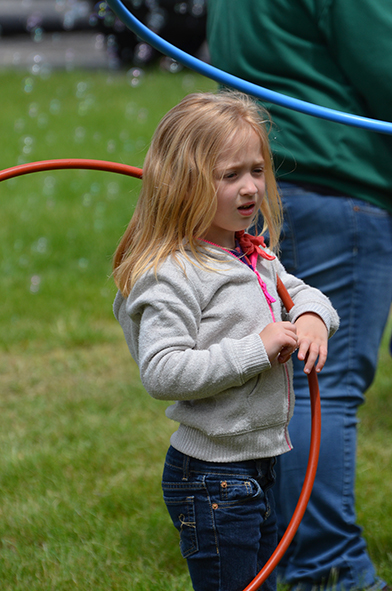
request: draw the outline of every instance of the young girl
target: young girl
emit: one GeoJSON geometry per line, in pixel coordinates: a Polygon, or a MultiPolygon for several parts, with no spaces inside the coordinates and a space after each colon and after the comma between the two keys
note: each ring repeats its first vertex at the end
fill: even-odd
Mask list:
{"type": "MultiPolygon", "coordinates": [[[[138,364],[144,388],[156,399],[177,401],[167,409],[167,416],[180,424],[172,436],[163,475],[163,496],[174,525],[179,530],[181,552],[187,562],[195,591],[241,591],[257,574],[277,546],[273,491],[275,457],[292,449],[287,428],[294,410],[290,355],[297,349],[299,358],[305,361],[304,371],[321,370],[327,357],[327,340],[338,327],[338,317],[325,296],[287,273],[275,256],[280,228],[281,211],[268,142],[268,116],[247,96],[231,93],[189,95],[164,117],[155,133],[144,164],[143,184],[136,210],[114,256],[114,276],[119,289],[113,309],[122,327],[132,356],[138,364]],[[252,225],[260,212],[269,233],[271,251],[266,248],[263,240],[244,233],[252,225]],[[289,314],[283,312],[276,288],[278,274],[296,304],[289,314]]],[[[271,575],[263,589],[275,589],[276,581],[271,575]]]]}

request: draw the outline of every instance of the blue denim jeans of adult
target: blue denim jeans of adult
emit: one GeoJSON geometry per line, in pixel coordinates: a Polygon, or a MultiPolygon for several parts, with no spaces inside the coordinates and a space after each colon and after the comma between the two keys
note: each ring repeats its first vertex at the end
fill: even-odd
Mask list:
{"type": "MultiPolygon", "coordinates": [[[[298,589],[309,591],[313,586],[345,591],[370,587],[381,588],[385,583],[378,578],[367,551],[361,528],[356,523],[354,490],[355,482],[357,408],[364,400],[364,393],[374,378],[380,342],[390,309],[392,297],[392,216],[385,211],[363,201],[347,197],[321,194],[285,182],[281,185],[285,217],[281,246],[281,260],[288,271],[324,292],[331,300],[341,319],[340,329],[329,342],[328,360],[319,378],[322,418],[322,429],[319,465],[310,502],[295,539],[278,568],[279,578],[298,589]]],[[[310,412],[307,380],[298,359],[294,359],[295,412],[289,428],[294,450],[278,459],[275,493],[279,532],[283,532],[293,513],[303,481],[309,448],[310,412]]]]}
{"type": "MultiPolygon", "coordinates": [[[[182,555],[186,558],[194,590],[199,591],[242,591],[256,576],[272,554],[277,544],[277,530],[272,486],[275,478],[274,470],[275,458],[240,462],[222,463],[205,462],[185,455],[170,446],[167,454],[162,483],[164,500],[174,524],[180,534],[180,547],[182,555]]],[[[273,573],[262,586],[263,591],[276,591],[276,573],[273,573]]]]}

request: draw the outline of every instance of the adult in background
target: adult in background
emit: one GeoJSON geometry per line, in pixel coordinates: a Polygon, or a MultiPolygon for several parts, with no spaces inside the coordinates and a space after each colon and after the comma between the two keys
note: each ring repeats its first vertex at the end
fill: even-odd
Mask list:
{"type": "MultiPolygon", "coordinates": [[[[279,576],[294,589],[308,591],[317,588],[344,590],[361,589],[388,589],[386,583],[378,578],[356,520],[354,502],[357,410],[375,374],[379,346],[390,308],[392,294],[392,137],[316,118],[274,105],[267,105],[274,121],[273,148],[285,212],[285,224],[282,239],[282,262],[288,270],[328,295],[341,318],[341,328],[330,343],[328,362],[320,377],[322,416],[322,439],[319,466],[309,506],[294,541],[280,566],[279,576]]],[[[208,38],[212,64],[225,71],[284,94],[330,108],[378,119],[392,121],[392,6],[381,0],[208,0],[208,38]]],[[[295,375],[296,409],[290,428],[294,450],[280,458],[276,491],[281,531],[285,529],[296,505],[304,477],[309,448],[310,412],[307,380],[300,363],[296,362],[295,375]]]]}

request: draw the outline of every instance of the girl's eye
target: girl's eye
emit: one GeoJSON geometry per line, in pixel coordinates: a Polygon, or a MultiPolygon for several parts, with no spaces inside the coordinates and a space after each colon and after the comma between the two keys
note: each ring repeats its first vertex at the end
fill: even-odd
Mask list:
{"type": "Polygon", "coordinates": [[[254,169],[254,174],[260,175],[264,173],[264,168],[261,167],[259,168],[254,169]]]}
{"type": "Polygon", "coordinates": [[[229,180],[234,178],[236,177],[236,173],[234,172],[229,172],[224,175],[225,180],[226,179],[230,179],[229,180]]]}

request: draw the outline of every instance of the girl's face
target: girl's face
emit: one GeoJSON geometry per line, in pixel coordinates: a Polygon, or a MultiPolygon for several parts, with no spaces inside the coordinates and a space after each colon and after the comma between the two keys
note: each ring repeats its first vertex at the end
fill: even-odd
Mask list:
{"type": "Polygon", "coordinates": [[[265,194],[264,161],[260,139],[254,130],[246,131],[246,141],[241,143],[242,147],[236,151],[227,145],[218,159],[214,177],[214,181],[217,192],[217,209],[212,223],[204,238],[209,241],[232,250],[235,246],[235,232],[246,229],[251,223],[259,209],[265,194]]]}

